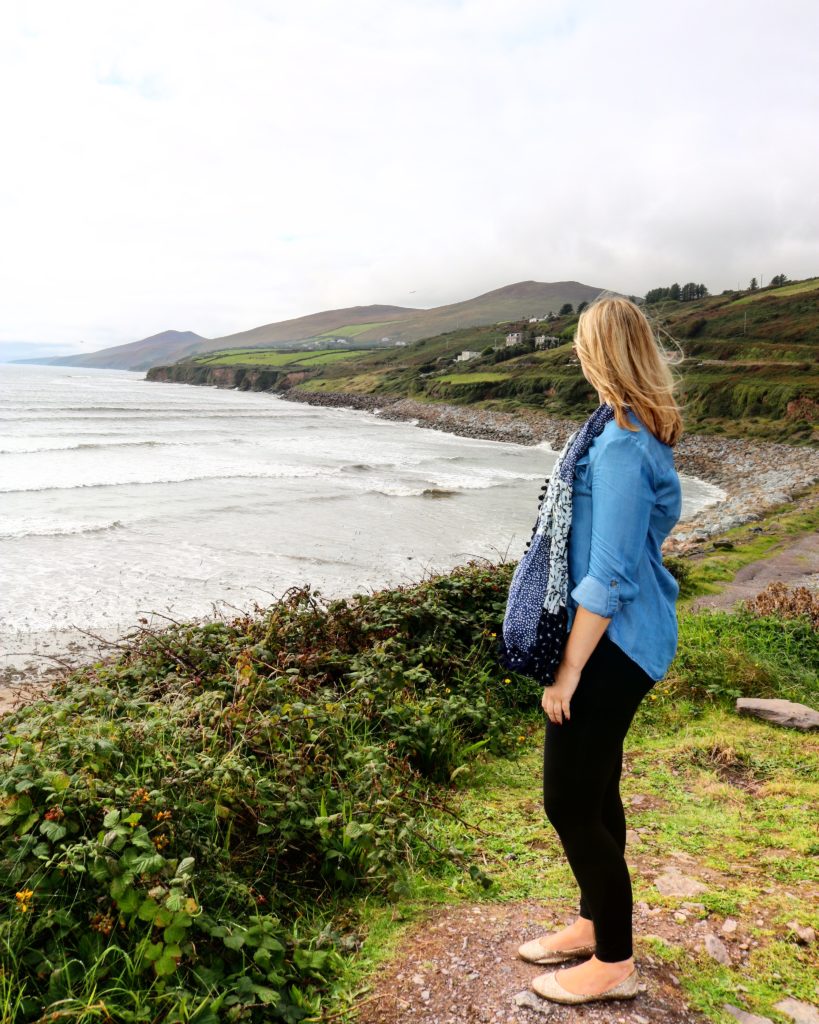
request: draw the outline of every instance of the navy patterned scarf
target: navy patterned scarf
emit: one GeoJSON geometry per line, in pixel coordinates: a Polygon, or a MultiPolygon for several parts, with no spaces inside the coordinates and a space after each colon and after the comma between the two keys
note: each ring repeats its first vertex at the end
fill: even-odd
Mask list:
{"type": "Polygon", "coordinates": [[[551,472],[532,535],[512,577],[502,629],[497,648],[497,657],[502,667],[528,676],[545,685],[551,685],[561,660],[567,637],[568,539],[572,514],[572,488],[576,462],[585,454],[593,440],[614,416],[614,408],[604,403],[599,406],[583,425],[568,438],[551,472]]]}

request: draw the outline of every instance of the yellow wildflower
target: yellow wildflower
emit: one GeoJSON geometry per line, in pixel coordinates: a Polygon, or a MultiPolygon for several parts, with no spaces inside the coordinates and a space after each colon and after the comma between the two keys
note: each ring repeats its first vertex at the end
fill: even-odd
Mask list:
{"type": "Polygon", "coordinates": [[[25,889],[14,894],[17,901],[18,910],[22,913],[28,912],[34,893],[31,889],[25,889]]]}

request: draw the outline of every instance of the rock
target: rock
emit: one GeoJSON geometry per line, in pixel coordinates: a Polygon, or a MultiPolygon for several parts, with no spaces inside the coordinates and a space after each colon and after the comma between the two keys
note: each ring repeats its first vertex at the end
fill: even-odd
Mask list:
{"type": "Polygon", "coordinates": [[[673,916],[674,920],[678,923],[683,924],[688,921],[688,917],[684,912],[680,911],[676,911],[673,916]]]}
{"type": "Polygon", "coordinates": [[[778,698],[773,699],[757,698],[738,698],[736,702],[736,709],[739,714],[758,717],[778,725],[805,730],[819,729],[819,712],[808,706],[803,704],[778,698]]]}
{"type": "Polygon", "coordinates": [[[551,1014],[552,1004],[527,989],[518,993],[514,998],[515,1005],[519,1007],[524,1007],[542,1015],[547,1016],[551,1014]]]}
{"type": "Polygon", "coordinates": [[[425,983],[425,979],[423,975],[417,973],[412,975],[411,980],[413,984],[418,985],[422,985],[425,983]]]}
{"type": "Polygon", "coordinates": [[[662,894],[668,896],[691,896],[708,891],[707,886],[690,876],[684,875],[675,865],[671,865],[661,874],[655,878],[655,885],[662,894]]]}
{"type": "Polygon", "coordinates": [[[806,1002],[792,998],[787,998],[776,1003],[773,1008],[790,1017],[798,1024],[819,1024],[819,1009],[815,1006],[806,1002]]]}
{"type": "Polygon", "coordinates": [[[796,934],[798,942],[808,945],[816,941],[816,935],[814,929],[809,926],[803,926],[795,921],[789,921],[786,926],[796,934]]]}
{"type": "Polygon", "coordinates": [[[722,1008],[733,1016],[743,1024],[773,1024],[773,1022],[768,1018],[753,1014],[745,1011],[728,1003],[724,1003],[722,1008]]]}
{"type": "Polygon", "coordinates": [[[709,933],[704,936],[704,944],[706,952],[714,959],[720,963],[730,966],[731,962],[730,956],[726,946],[714,933],[709,933]]]}
{"type": "Polygon", "coordinates": [[[726,918],[722,926],[722,931],[727,934],[732,934],[736,932],[737,928],[737,921],[731,918],[726,918]]]}
{"type": "Polygon", "coordinates": [[[422,989],[420,993],[420,997],[423,1002],[428,1002],[430,998],[430,989],[422,989]]]}

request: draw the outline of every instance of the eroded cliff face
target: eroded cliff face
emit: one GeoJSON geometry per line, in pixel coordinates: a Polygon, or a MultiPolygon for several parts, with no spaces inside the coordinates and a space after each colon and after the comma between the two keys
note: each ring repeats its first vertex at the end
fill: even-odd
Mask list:
{"type": "Polygon", "coordinates": [[[211,367],[194,363],[180,363],[167,366],[156,366],[149,369],[146,374],[146,380],[172,382],[232,389],[255,391],[284,391],[310,377],[310,371],[279,370],[272,368],[263,368],[220,366],[211,367]]]}

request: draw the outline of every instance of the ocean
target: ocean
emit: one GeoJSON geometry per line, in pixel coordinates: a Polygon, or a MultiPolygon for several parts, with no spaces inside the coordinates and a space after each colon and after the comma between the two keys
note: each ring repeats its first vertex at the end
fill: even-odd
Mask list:
{"type": "MultiPolygon", "coordinates": [[[[353,410],[302,405],[268,394],[146,381],[142,372],[5,364],[0,369],[0,565],[3,569],[0,602],[0,668],[31,671],[91,642],[89,633],[110,639],[125,633],[143,616],[155,625],[174,619],[234,615],[274,601],[289,588],[309,583],[327,598],[415,582],[473,558],[517,560],[531,534],[540,488],[556,457],[547,445],[531,446],[465,438],[353,410]]],[[[683,476],[684,518],[723,494],[709,484],[683,476]]]]}

